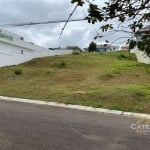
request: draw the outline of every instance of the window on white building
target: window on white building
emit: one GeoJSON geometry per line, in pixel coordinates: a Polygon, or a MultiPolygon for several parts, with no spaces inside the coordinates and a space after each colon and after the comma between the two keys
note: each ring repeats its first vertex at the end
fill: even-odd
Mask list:
{"type": "Polygon", "coordinates": [[[24,54],[24,52],[25,51],[21,50],[21,54],[24,54]]]}

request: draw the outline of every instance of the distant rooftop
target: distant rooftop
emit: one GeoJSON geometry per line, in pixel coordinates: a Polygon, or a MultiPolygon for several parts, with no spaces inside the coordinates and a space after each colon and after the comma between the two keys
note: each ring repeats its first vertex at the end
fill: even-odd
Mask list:
{"type": "Polygon", "coordinates": [[[0,28],[0,32],[3,33],[7,34],[16,38],[20,38],[22,37],[16,34],[6,30],[2,28],[0,28]]]}
{"type": "Polygon", "coordinates": [[[150,36],[150,25],[147,26],[139,30],[135,33],[135,35],[142,34],[140,33],[149,34],[150,36]]]}
{"type": "Polygon", "coordinates": [[[97,45],[103,45],[107,44],[107,45],[112,43],[104,41],[103,41],[99,42],[98,41],[97,45]]]}

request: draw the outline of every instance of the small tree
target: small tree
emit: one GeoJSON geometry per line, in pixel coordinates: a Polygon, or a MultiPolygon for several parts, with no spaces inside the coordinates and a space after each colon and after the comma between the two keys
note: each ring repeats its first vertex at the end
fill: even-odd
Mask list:
{"type": "Polygon", "coordinates": [[[96,43],[92,42],[89,44],[88,51],[88,52],[92,52],[96,51],[97,46],[96,43]]]}

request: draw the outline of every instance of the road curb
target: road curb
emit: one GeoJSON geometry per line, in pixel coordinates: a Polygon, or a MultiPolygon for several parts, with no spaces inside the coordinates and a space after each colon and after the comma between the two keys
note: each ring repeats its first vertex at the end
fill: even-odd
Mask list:
{"type": "Polygon", "coordinates": [[[148,114],[137,113],[127,112],[122,111],[114,110],[99,108],[95,108],[86,106],[74,105],[68,104],[68,105],[66,104],[53,102],[49,102],[36,100],[24,99],[18,98],[14,98],[10,97],[0,96],[0,100],[11,101],[17,102],[28,103],[42,105],[52,106],[59,107],[67,108],[72,109],[76,109],[86,111],[98,112],[100,113],[113,114],[127,116],[133,117],[140,118],[150,119],[150,115],[148,114]]]}

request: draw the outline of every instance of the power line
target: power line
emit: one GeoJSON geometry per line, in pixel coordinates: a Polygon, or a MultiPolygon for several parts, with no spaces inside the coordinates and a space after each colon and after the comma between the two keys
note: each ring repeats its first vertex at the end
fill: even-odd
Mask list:
{"type": "Polygon", "coordinates": [[[10,27],[8,26],[16,27],[23,26],[36,25],[45,24],[60,23],[65,22],[65,23],[62,29],[61,30],[59,37],[59,41],[61,36],[62,35],[64,30],[65,30],[65,28],[69,21],[70,22],[83,21],[87,20],[86,17],[77,19],[70,19],[76,10],[78,6],[78,4],[77,4],[72,11],[67,19],[68,20],[57,20],[49,21],[35,22],[20,23],[18,24],[4,24],[0,25],[0,27],[10,27]]]}
{"type": "Polygon", "coordinates": [[[67,20],[69,19],[65,20],[55,20],[49,21],[35,22],[28,22],[24,23],[12,24],[4,24],[0,25],[2,27],[7,27],[12,26],[13,27],[26,26],[35,25],[46,24],[61,23],[65,22],[69,23],[67,22],[72,22],[83,21],[87,19],[85,18],[81,18],[77,19],[73,19],[67,20]]]}
{"type": "Polygon", "coordinates": [[[62,29],[61,30],[59,37],[60,40],[61,34],[62,36],[64,29],[65,31],[65,28],[69,21],[70,22],[81,21],[88,20],[86,18],[74,19],[70,19],[73,14],[76,10],[78,6],[78,4],[77,4],[72,11],[67,19],[68,20],[57,20],[49,21],[35,22],[20,23],[16,24],[4,24],[0,25],[0,27],[10,27],[8,26],[15,27],[26,26],[33,25],[48,24],[56,23],[60,23],[65,22],[65,23],[62,29]]]}
{"type": "Polygon", "coordinates": [[[60,40],[61,35],[62,35],[64,30],[66,26],[70,20],[71,17],[77,8],[78,7],[78,3],[74,8],[70,14],[63,27],[61,30],[59,37],[60,40]]]}

